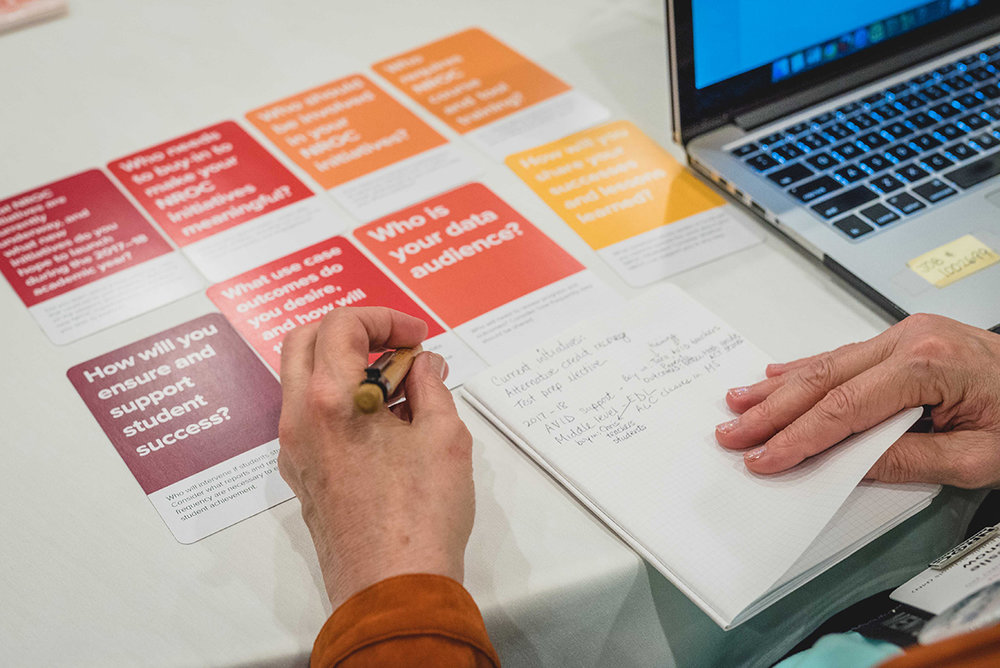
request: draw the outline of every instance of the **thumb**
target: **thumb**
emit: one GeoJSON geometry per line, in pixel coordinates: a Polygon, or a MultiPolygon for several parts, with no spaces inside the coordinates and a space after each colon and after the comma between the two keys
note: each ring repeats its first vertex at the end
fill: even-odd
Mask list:
{"type": "Polygon", "coordinates": [[[435,353],[424,351],[415,358],[405,381],[405,393],[411,417],[411,421],[415,424],[432,419],[441,415],[455,415],[456,411],[453,396],[444,383],[444,379],[447,375],[447,365],[443,357],[435,353]]]}
{"type": "Polygon", "coordinates": [[[1000,456],[992,437],[984,432],[964,430],[939,433],[906,433],[887,450],[866,474],[866,479],[892,483],[919,482],[945,484],[966,488],[983,487],[994,483],[1000,472],[1000,456]]]}

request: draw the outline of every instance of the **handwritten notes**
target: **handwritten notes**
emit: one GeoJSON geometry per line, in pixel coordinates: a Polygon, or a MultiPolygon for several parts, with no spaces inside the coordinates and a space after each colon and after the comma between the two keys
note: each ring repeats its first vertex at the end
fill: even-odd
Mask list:
{"type": "MultiPolygon", "coordinates": [[[[741,453],[724,450],[715,442],[713,426],[732,417],[723,400],[727,388],[760,379],[769,358],[718,318],[674,286],[664,286],[564,333],[476,376],[465,385],[469,401],[644,557],[724,628],[738,624],[788,591],[769,594],[776,583],[787,581],[790,569],[822,532],[874,462],[918,416],[921,409],[905,412],[779,476],[758,477],[746,471],[741,453]]],[[[877,511],[882,501],[862,491],[838,521],[865,526],[868,540],[888,525],[877,511]]],[[[803,579],[807,579],[860,545],[846,539],[829,540],[822,548],[826,560],[803,579]]]]}

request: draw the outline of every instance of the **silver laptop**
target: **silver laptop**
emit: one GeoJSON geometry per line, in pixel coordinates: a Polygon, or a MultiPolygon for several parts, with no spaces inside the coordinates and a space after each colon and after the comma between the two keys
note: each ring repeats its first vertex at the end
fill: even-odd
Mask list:
{"type": "Polygon", "coordinates": [[[991,252],[1000,253],[1000,8],[998,0],[842,0],[833,3],[811,0],[667,0],[675,140],[684,146],[691,164],[898,319],[917,311],[943,314],[980,327],[998,329],[1000,321],[1000,261],[990,265],[991,252]]]}

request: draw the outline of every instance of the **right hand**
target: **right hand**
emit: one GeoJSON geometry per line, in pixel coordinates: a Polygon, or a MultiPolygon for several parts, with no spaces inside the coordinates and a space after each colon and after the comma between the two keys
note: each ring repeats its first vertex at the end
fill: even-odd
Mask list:
{"type": "Polygon", "coordinates": [[[442,382],[447,370],[443,357],[426,351],[416,356],[404,385],[405,402],[390,410],[384,407],[374,414],[363,414],[354,406],[353,395],[364,375],[369,353],[387,348],[412,347],[421,341],[427,332],[424,321],[386,308],[344,308],[333,310],[319,323],[293,330],[284,341],[281,368],[283,402],[279,430],[281,447],[278,460],[280,472],[301,502],[303,516],[312,536],[329,597],[335,609],[355,592],[394,575],[427,572],[463,581],[464,551],[473,525],[474,503],[470,433],[459,418],[451,393],[442,382]]]}
{"type": "Polygon", "coordinates": [[[726,398],[728,405],[742,416],[715,429],[718,442],[729,449],[754,448],[743,454],[748,469],[765,475],[783,471],[832,446],[853,433],[860,432],[909,407],[929,405],[935,433],[903,435],[869,471],[867,478],[888,482],[932,482],[971,488],[1000,486],[1000,335],[938,316],[920,314],[909,317],[868,341],[850,344],[826,353],[767,368],[767,379],[750,386],[731,389],[726,398]]]}

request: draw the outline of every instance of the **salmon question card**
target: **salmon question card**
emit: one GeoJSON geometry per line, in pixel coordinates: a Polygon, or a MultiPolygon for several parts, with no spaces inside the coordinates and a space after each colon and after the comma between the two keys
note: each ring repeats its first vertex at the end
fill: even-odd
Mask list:
{"type": "Polygon", "coordinates": [[[218,281],[342,231],[347,225],[337,220],[328,202],[318,197],[243,129],[231,120],[185,135],[111,162],[107,167],[153,219],[211,281],[218,281]]]}
{"type": "Polygon", "coordinates": [[[277,471],[278,423],[281,405],[280,384],[220,314],[209,314],[72,367],[67,376],[170,531],[180,543],[192,543],[294,496],[277,471]]]}
{"type": "Polygon", "coordinates": [[[497,159],[538,144],[554,140],[608,118],[608,110],[590,98],[572,89],[565,83],[481,29],[472,28],[375,64],[374,70],[455,130],[497,159]]]}
{"type": "Polygon", "coordinates": [[[600,313],[606,306],[619,299],[603,282],[486,187],[474,182],[356,229],[354,236],[404,284],[490,363],[502,360],[584,318],[600,313]]]}
{"type": "Polygon", "coordinates": [[[759,242],[760,238],[737,219],[739,214],[718,195],[629,121],[616,121],[508,157],[505,163],[621,276],[632,286],[642,286],[759,242]]]}
{"type": "Polygon", "coordinates": [[[246,118],[358,219],[366,221],[464,182],[478,173],[478,167],[456,147],[365,76],[352,75],[306,91],[250,112],[246,118]]]}
{"type": "Polygon", "coordinates": [[[0,270],[49,338],[56,344],[65,344],[161,306],[198,290],[203,283],[189,263],[179,255],[101,171],[96,168],[0,201],[0,270]]]}
{"type": "Polygon", "coordinates": [[[273,369],[279,372],[282,345],[285,335],[296,328],[317,321],[334,309],[347,306],[385,306],[419,317],[428,324],[428,337],[423,344],[424,348],[442,355],[449,364],[448,386],[454,387],[462,383],[464,378],[479,371],[484,363],[454,333],[446,332],[441,325],[344,237],[334,237],[219,284],[210,287],[207,294],[244,338],[273,369]]]}

